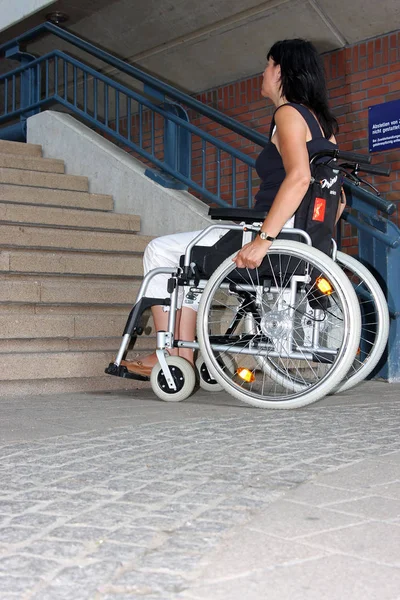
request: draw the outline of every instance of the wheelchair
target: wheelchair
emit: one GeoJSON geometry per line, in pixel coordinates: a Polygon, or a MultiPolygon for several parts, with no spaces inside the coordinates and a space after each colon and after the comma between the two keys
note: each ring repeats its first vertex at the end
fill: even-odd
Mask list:
{"type": "Polygon", "coordinates": [[[240,246],[250,241],[259,229],[266,215],[243,209],[210,209],[209,215],[220,222],[206,228],[187,247],[178,268],[156,268],[144,278],[135,304],[130,313],[116,359],[106,370],[108,374],[136,379],[148,379],[130,372],[121,363],[130,347],[144,331],[142,320],[144,311],[155,304],[169,307],[168,330],[157,332],[157,363],[151,372],[150,382],[155,395],[165,401],[182,401],[192,394],[198,382],[201,388],[213,392],[223,390],[244,403],[259,408],[291,409],[311,404],[330,394],[348,390],[366,377],[374,370],[385,349],[389,332],[389,313],[384,295],[376,280],[366,267],[352,257],[338,251],[333,240],[331,257],[312,247],[310,235],[299,229],[284,229],[271,246],[259,269],[238,269],[232,260],[240,246]],[[192,341],[174,339],[178,292],[182,286],[201,296],[197,318],[196,339],[192,341]],[[201,246],[201,241],[212,229],[226,229],[238,245],[224,256],[213,248],[201,246]],[[145,297],[149,281],[160,273],[170,274],[165,299],[145,297]],[[170,348],[190,348],[197,352],[196,370],[184,359],[167,353],[170,348]]]}

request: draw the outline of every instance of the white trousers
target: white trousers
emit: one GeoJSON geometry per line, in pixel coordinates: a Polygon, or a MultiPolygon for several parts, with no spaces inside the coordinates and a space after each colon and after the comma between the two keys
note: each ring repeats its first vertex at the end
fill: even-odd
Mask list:
{"type": "MultiPolygon", "coordinates": [[[[200,234],[201,230],[198,231],[178,233],[164,236],[152,240],[145,249],[143,262],[145,276],[150,271],[158,267],[177,267],[181,256],[185,253],[186,248],[192,240],[200,234]]],[[[150,280],[146,293],[146,297],[159,298],[163,298],[167,297],[167,284],[170,274],[159,274],[150,280]]],[[[178,294],[178,308],[187,307],[197,311],[200,298],[200,294],[190,294],[190,287],[180,287],[178,294]]],[[[202,246],[211,246],[227,233],[227,229],[214,229],[199,241],[202,246]]],[[[163,309],[168,311],[168,306],[163,309]]]]}

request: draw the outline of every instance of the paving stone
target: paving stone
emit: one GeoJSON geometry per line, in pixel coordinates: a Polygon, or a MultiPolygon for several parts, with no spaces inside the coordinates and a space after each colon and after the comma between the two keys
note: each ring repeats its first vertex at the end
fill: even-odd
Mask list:
{"type": "Polygon", "coordinates": [[[366,521],[363,518],[356,515],[349,515],[336,512],[326,508],[310,507],[286,500],[282,500],[270,506],[268,511],[264,514],[259,515],[256,523],[252,521],[251,528],[258,530],[283,539],[294,540],[321,531],[325,535],[330,530],[346,527],[348,531],[351,526],[366,521]]]}
{"type": "Polygon", "coordinates": [[[400,503],[398,500],[385,498],[381,496],[372,496],[365,498],[358,498],[351,501],[343,502],[337,502],[330,505],[330,509],[335,511],[342,512],[349,514],[354,514],[365,518],[368,517],[372,519],[383,520],[388,519],[392,520],[400,517],[400,503]]]}
{"type": "Polygon", "coordinates": [[[397,481],[393,483],[381,484],[374,486],[374,492],[380,495],[380,496],[384,496],[388,498],[391,498],[400,500],[400,480],[398,483],[397,481]]]}
{"type": "Polygon", "coordinates": [[[63,501],[65,498],[65,492],[58,492],[53,489],[34,489],[32,490],[26,491],[19,493],[17,497],[22,506],[27,506],[28,504],[33,507],[35,505],[31,502],[39,502],[38,506],[41,507],[45,503],[52,501],[52,502],[58,499],[63,501]]]}
{"type": "Polygon", "coordinates": [[[2,575],[11,573],[16,576],[17,575],[36,577],[42,576],[59,568],[59,563],[53,560],[36,557],[30,557],[19,554],[15,554],[10,556],[0,558],[0,572],[2,575]]]}
{"type": "Polygon", "coordinates": [[[163,594],[161,597],[159,594],[153,595],[154,594],[148,595],[147,593],[145,597],[141,594],[138,595],[134,593],[126,593],[122,592],[120,593],[116,592],[111,594],[107,593],[102,596],[102,600],[145,600],[161,600],[168,600],[168,597],[163,594]]]}
{"type": "Polygon", "coordinates": [[[29,600],[78,600],[93,600],[96,594],[96,586],[89,586],[86,589],[83,585],[78,588],[77,586],[66,587],[62,585],[50,585],[44,586],[38,591],[29,597],[29,600]]]}
{"type": "Polygon", "coordinates": [[[184,573],[187,577],[191,572],[198,568],[198,565],[201,558],[202,552],[200,548],[195,552],[188,553],[188,551],[179,551],[175,549],[172,553],[168,553],[168,547],[161,546],[159,550],[151,552],[147,554],[143,563],[146,569],[163,570],[167,569],[170,572],[184,573]]]}
{"type": "MultiPolygon", "coordinates": [[[[0,515],[14,515],[23,513],[27,507],[27,503],[22,501],[4,501],[0,503],[0,515]]],[[[2,480],[2,486],[4,483],[2,480]]]]}
{"type": "Polygon", "coordinates": [[[400,476],[399,471],[396,472],[391,463],[383,464],[380,462],[367,467],[361,462],[353,468],[353,473],[350,481],[344,469],[336,472],[326,474],[319,479],[320,483],[337,487],[342,487],[345,489],[358,490],[370,493],[372,488],[381,484],[396,483],[400,481],[400,476]]]}
{"type": "Polygon", "coordinates": [[[142,594],[145,598],[148,594],[155,593],[172,593],[177,594],[185,590],[188,586],[187,582],[182,576],[177,573],[147,571],[143,572],[130,570],[112,580],[114,584],[129,589],[132,593],[142,594]]]}
{"type": "Polygon", "coordinates": [[[235,579],[241,576],[246,577],[250,573],[258,573],[263,572],[269,568],[277,568],[286,565],[298,563],[324,556],[328,556],[333,553],[321,548],[310,547],[301,542],[278,539],[261,531],[256,531],[247,527],[237,528],[224,538],[225,547],[229,548],[229,564],[224,559],[225,549],[218,548],[207,556],[207,567],[201,575],[202,580],[206,579],[211,581],[231,578],[235,579]]]}
{"type": "Polygon", "coordinates": [[[305,504],[309,506],[322,507],[326,506],[329,507],[338,503],[365,497],[366,493],[361,491],[357,492],[327,485],[322,485],[318,482],[299,486],[291,492],[290,500],[305,504]]]}
{"type": "Polygon", "coordinates": [[[53,539],[40,539],[42,540],[35,541],[24,547],[24,553],[29,554],[33,554],[42,557],[53,559],[64,559],[62,558],[71,559],[75,558],[79,555],[87,554],[88,546],[82,543],[62,541],[57,541],[53,539]]]}
{"type": "Polygon", "coordinates": [[[127,527],[120,528],[108,534],[108,539],[115,542],[132,544],[136,546],[146,547],[150,546],[153,540],[157,538],[158,533],[153,530],[149,528],[145,528],[126,526],[127,527]]]}
{"type": "Polygon", "coordinates": [[[93,541],[98,541],[102,540],[106,537],[108,533],[107,529],[97,527],[93,527],[71,526],[66,525],[55,529],[51,531],[51,536],[58,539],[63,539],[67,540],[88,542],[93,541]]]}
{"type": "Polygon", "coordinates": [[[143,547],[112,542],[107,540],[96,545],[97,546],[95,550],[87,554],[87,559],[98,560],[109,560],[115,562],[119,565],[127,563],[137,563],[140,558],[144,555],[146,549],[143,547]]]}
{"type": "Polygon", "coordinates": [[[30,539],[36,532],[35,528],[20,527],[16,526],[14,527],[8,526],[0,527],[0,542],[4,544],[14,544],[21,543],[30,539]]]}
{"type": "Polygon", "coordinates": [[[22,575],[15,576],[7,575],[0,573],[0,597],[4,600],[8,598],[16,598],[21,599],[23,593],[26,592],[33,587],[34,583],[33,579],[22,575]]]}
{"type": "Polygon", "coordinates": [[[19,525],[27,527],[40,528],[46,528],[56,524],[58,520],[53,516],[35,512],[27,513],[13,518],[10,522],[10,526],[19,525]]]}
{"type": "MultiPolygon", "coordinates": [[[[87,511],[82,513],[68,521],[68,525],[96,526],[97,524],[101,523],[102,527],[113,529],[127,522],[127,516],[123,514],[118,515],[117,511],[110,512],[99,510],[87,511]]],[[[132,521],[135,521],[135,518],[132,514],[132,521]]],[[[136,516],[140,518],[140,515],[136,516]]]]}
{"type": "Polygon", "coordinates": [[[353,600],[393,600],[398,597],[398,592],[400,584],[400,571],[381,565],[372,564],[349,556],[330,556],[264,571],[260,573],[248,572],[246,576],[241,576],[219,581],[214,581],[210,584],[191,588],[189,592],[178,595],[179,600],[222,600],[228,599],[233,600],[259,600],[265,598],[268,589],[268,600],[328,600],[341,600],[349,598],[353,600]]]}
{"type": "Polygon", "coordinates": [[[400,567],[399,541],[400,539],[400,526],[390,523],[371,521],[366,525],[355,525],[352,527],[341,528],[334,531],[326,531],[322,534],[311,534],[303,541],[309,544],[322,546],[334,552],[350,554],[361,559],[365,559],[379,563],[400,567]],[[398,531],[393,531],[394,527],[398,531]]]}
{"type": "MultiPolygon", "coordinates": [[[[55,502],[49,503],[47,507],[47,512],[51,514],[62,516],[69,515],[69,518],[76,514],[79,514],[83,511],[88,507],[88,503],[83,500],[73,500],[71,495],[67,500],[59,500],[55,502]]],[[[67,496],[64,494],[64,498],[67,496]]]]}

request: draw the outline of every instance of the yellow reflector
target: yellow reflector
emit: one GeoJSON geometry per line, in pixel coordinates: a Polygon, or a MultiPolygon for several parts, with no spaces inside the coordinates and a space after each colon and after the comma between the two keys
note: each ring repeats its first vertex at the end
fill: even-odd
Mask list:
{"type": "Polygon", "coordinates": [[[323,277],[319,277],[316,281],[317,288],[318,288],[320,292],[326,295],[328,295],[332,294],[333,290],[333,289],[329,281],[323,277]]]}
{"type": "Polygon", "coordinates": [[[255,381],[255,376],[253,372],[246,368],[238,368],[236,372],[239,377],[245,381],[249,383],[251,383],[255,381]]]}

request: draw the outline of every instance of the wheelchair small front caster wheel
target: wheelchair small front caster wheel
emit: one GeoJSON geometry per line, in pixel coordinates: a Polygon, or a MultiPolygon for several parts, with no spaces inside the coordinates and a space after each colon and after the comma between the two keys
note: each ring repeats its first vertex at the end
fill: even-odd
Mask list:
{"type": "Polygon", "coordinates": [[[153,367],[150,378],[151,386],[153,391],[161,400],[171,402],[178,402],[184,400],[190,396],[194,389],[196,381],[195,373],[191,363],[180,357],[170,356],[165,359],[168,365],[176,387],[176,390],[171,389],[168,385],[160,364],[158,363],[153,367]]]}
{"type": "MultiPolygon", "coordinates": [[[[213,378],[208,369],[201,354],[199,354],[195,364],[197,370],[199,375],[199,382],[200,388],[206,391],[217,392],[223,391],[223,387],[213,378]]],[[[231,373],[235,373],[235,366],[233,360],[227,355],[223,356],[225,357],[220,356],[217,358],[218,362],[225,372],[228,371],[231,373]]]]}

